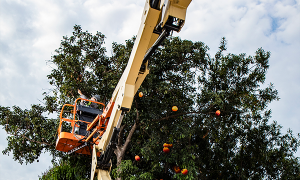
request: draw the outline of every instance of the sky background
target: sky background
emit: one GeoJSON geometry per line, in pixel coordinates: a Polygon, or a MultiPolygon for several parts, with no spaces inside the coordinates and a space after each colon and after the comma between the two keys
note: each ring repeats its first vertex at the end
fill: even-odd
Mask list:
{"type": "MultiPolygon", "coordinates": [[[[50,74],[51,68],[47,63],[54,54],[54,50],[58,48],[63,36],[71,36],[74,24],[81,25],[82,29],[94,34],[98,31],[106,36],[107,55],[111,55],[111,42],[123,43],[137,33],[145,0],[5,0],[0,0],[0,106],[11,106],[16,105],[22,108],[30,108],[31,104],[42,103],[42,94],[50,88],[46,75],[50,74]]],[[[193,0],[188,8],[185,25],[179,34],[175,33],[172,35],[194,41],[201,41],[210,47],[209,53],[213,56],[217,50],[222,37],[226,37],[228,44],[226,53],[254,55],[256,50],[261,47],[265,50],[271,52],[270,66],[265,84],[274,83],[275,88],[279,91],[280,101],[273,102],[269,107],[272,111],[273,119],[283,126],[282,132],[285,133],[289,127],[295,134],[300,133],[300,120],[299,116],[300,108],[300,60],[299,56],[300,44],[300,0],[193,0]]],[[[0,154],[0,172],[2,180],[18,179],[20,180],[37,179],[39,175],[51,166],[51,157],[47,154],[43,154],[38,162],[22,166],[13,160],[12,157],[0,154]]],[[[1,126],[0,133],[0,152],[7,146],[6,134],[1,126]]],[[[300,151],[295,155],[300,156],[300,151]]]]}

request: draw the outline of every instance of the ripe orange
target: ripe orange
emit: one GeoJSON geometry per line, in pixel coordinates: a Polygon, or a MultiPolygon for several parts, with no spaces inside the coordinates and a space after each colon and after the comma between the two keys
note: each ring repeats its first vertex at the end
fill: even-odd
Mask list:
{"type": "Polygon", "coordinates": [[[170,149],[168,147],[164,147],[163,150],[165,153],[169,153],[170,151],[170,149]]]}
{"type": "Polygon", "coordinates": [[[143,93],[141,92],[139,92],[139,97],[143,97],[143,93]]]}
{"type": "Polygon", "coordinates": [[[180,172],[184,175],[187,175],[188,171],[187,169],[184,169],[180,172]]]}
{"type": "Polygon", "coordinates": [[[164,147],[168,147],[172,148],[174,146],[171,144],[164,143],[163,146],[164,147]]]}
{"type": "Polygon", "coordinates": [[[217,110],[215,113],[216,116],[219,116],[221,112],[219,111],[221,110],[217,110]]]}
{"type": "Polygon", "coordinates": [[[172,111],[176,112],[178,109],[178,107],[177,106],[173,106],[172,109],[172,111]]]}
{"type": "Polygon", "coordinates": [[[180,173],[181,170],[180,167],[176,166],[173,167],[175,168],[173,168],[175,172],[176,173],[180,173]]]}
{"type": "Polygon", "coordinates": [[[135,159],[136,161],[140,161],[140,157],[137,155],[136,154],[135,159]]]}

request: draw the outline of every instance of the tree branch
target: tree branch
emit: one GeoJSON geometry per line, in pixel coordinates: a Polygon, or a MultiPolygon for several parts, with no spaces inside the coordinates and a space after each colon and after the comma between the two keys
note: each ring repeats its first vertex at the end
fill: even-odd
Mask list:
{"type": "Polygon", "coordinates": [[[122,157],[123,160],[123,157],[128,146],[130,142],[134,132],[135,132],[136,129],[138,125],[137,125],[139,121],[139,113],[137,109],[137,103],[135,100],[136,108],[137,117],[136,115],[136,121],[132,127],[128,135],[124,144],[121,152],[120,157],[122,157]]]}
{"type": "Polygon", "coordinates": [[[124,131],[125,125],[124,125],[121,127],[118,139],[119,140],[118,143],[116,151],[115,149],[115,153],[117,156],[117,167],[120,164],[125,154],[125,152],[127,148],[136,129],[138,125],[137,124],[139,121],[139,113],[137,109],[137,103],[135,100],[136,108],[137,117],[136,115],[136,121],[129,132],[128,136],[127,137],[123,146],[122,145],[122,135],[124,131]]]}
{"type": "Polygon", "coordinates": [[[36,141],[29,138],[22,134],[21,135],[22,137],[32,142],[36,143],[43,144],[51,146],[55,144],[51,144],[44,142],[36,141]]]}
{"type": "Polygon", "coordinates": [[[191,114],[199,114],[203,112],[198,112],[194,111],[196,112],[189,112],[181,113],[169,116],[158,119],[152,119],[152,121],[156,121],[169,120],[169,118],[172,118],[184,115],[191,114]]]}
{"type": "Polygon", "coordinates": [[[118,137],[118,145],[116,145],[120,147],[122,145],[123,141],[122,140],[124,132],[124,130],[126,126],[126,124],[125,124],[121,126],[120,131],[118,137]]]}
{"type": "MultiPolygon", "coordinates": [[[[26,139],[30,141],[35,143],[44,144],[50,146],[55,145],[53,143],[49,144],[51,143],[42,142],[34,140],[29,138],[23,134],[20,133],[19,136],[21,136],[26,139]]],[[[14,134],[7,132],[7,134],[14,136],[18,136],[18,132],[19,128],[18,127],[14,134]]]]}

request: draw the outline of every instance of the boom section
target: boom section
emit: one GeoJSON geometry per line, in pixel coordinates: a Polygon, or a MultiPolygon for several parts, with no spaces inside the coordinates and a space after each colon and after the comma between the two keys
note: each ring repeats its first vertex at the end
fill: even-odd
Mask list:
{"type": "Polygon", "coordinates": [[[144,72],[141,72],[140,69],[142,65],[144,57],[147,51],[155,42],[160,35],[156,32],[161,32],[165,29],[168,31],[173,30],[180,31],[183,25],[185,20],[186,10],[191,1],[192,0],[172,0],[160,1],[158,9],[150,7],[150,2],[151,1],[147,0],[142,15],[140,27],[126,68],[123,73],[121,78],[116,87],[113,93],[111,101],[115,102],[113,108],[107,128],[97,148],[101,151],[105,150],[108,143],[110,139],[114,127],[120,126],[122,120],[118,118],[122,115],[121,114],[122,110],[126,110],[131,108],[132,102],[135,94],[139,88],[143,81],[146,76],[149,72],[147,65],[144,72]]]}

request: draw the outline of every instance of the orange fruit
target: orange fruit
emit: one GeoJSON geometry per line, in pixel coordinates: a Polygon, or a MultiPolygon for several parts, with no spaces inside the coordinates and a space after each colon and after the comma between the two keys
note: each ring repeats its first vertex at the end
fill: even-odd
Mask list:
{"type": "Polygon", "coordinates": [[[136,154],[135,159],[136,161],[140,161],[140,157],[137,155],[136,154]]]}
{"type": "Polygon", "coordinates": [[[143,97],[143,93],[141,92],[139,92],[139,97],[143,97]]]}
{"type": "Polygon", "coordinates": [[[219,116],[221,112],[219,111],[221,110],[217,110],[215,113],[216,116],[219,116]]]}
{"type": "Polygon", "coordinates": [[[180,167],[176,166],[173,167],[175,168],[173,168],[175,172],[176,173],[180,173],[181,170],[180,167]]]}
{"type": "Polygon", "coordinates": [[[188,171],[187,169],[184,169],[180,172],[184,175],[187,175],[188,171]]]}
{"type": "Polygon", "coordinates": [[[172,109],[172,111],[176,112],[178,109],[178,107],[177,106],[173,106],[172,109]]]}
{"type": "Polygon", "coordinates": [[[172,148],[174,146],[171,144],[164,143],[163,146],[163,147],[167,147],[170,148],[168,147],[172,148]]]}
{"type": "Polygon", "coordinates": [[[163,150],[165,153],[169,153],[170,151],[170,149],[168,147],[164,147],[163,150]]]}

